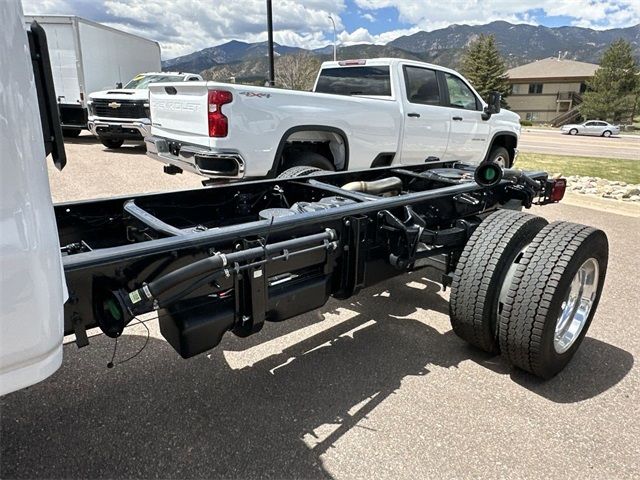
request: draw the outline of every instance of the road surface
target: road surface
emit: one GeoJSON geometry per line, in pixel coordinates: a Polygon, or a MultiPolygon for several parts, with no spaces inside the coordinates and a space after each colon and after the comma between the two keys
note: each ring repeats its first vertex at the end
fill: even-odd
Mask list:
{"type": "Polygon", "coordinates": [[[563,135],[557,130],[541,130],[523,128],[518,148],[522,152],[527,152],[547,154],[628,159],[640,160],[640,136],[630,136],[624,135],[606,138],[600,137],[563,135]]]}
{"type": "MultiPolygon", "coordinates": [[[[598,312],[587,337],[570,366],[548,383],[509,368],[502,360],[470,348],[452,333],[448,318],[448,295],[418,273],[393,279],[344,302],[330,300],[323,308],[283,323],[267,324],[259,334],[242,340],[228,333],[217,349],[189,360],[182,360],[162,338],[155,321],[148,322],[150,342],[137,358],[107,370],[114,341],[98,334],[83,350],[67,344],[62,368],[45,382],[1,398],[0,478],[264,478],[407,479],[428,478],[637,478],[640,471],[640,372],[634,361],[640,353],[638,277],[640,259],[637,254],[640,219],[569,205],[555,205],[533,210],[551,220],[562,219],[595,225],[608,233],[611,249],[608,278],[598,312]]],[[[52,192],[58,200],[77,198],[80,186],[87,196],[166,189],[173,179],[180,187],[197,186],[197,177],[155,176],[159,166],[139,153],[105,153],[101,147],[87,143],[70,146],[69,169],[55,179],[52,192]],[[139,173],[123,177],[117,166],[137,164],[139,173]],[[88,172],[78,167],[88,161],[98,170],[88,172]]],[[[140,325],[129,328],[118,344],[117,363],[138,351],[145,342],[146,330],[140,325]]]]}

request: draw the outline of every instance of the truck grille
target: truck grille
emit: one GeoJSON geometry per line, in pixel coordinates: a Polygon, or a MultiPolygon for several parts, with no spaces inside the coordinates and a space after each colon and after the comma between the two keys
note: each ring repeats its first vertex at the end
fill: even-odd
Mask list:
{"type": "Polygon", "coordinates": [[[144,105],[145,101],[127,100],[117,100],[97,99],[93,101],[93,109],[97,117],[123,118],[145,118],[146,116],[144,105]]]}

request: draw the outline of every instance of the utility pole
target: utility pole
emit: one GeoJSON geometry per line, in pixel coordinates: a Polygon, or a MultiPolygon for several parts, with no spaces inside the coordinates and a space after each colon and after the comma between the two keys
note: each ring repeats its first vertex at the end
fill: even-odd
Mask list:
{"type": "Polygon", "coordinates": [[[269,86],[275,86],[275,79],[274,56],[273,33],[272,6],[272,0],[266,0],[267,8],[267,18],[268,40],[269,71],[269,81],[268,79],[269,86]]]}
{"type": "Polygon", "coordinates": [[[336,61],[337,59],[337,53],[336,34],[336,27],[335,22],[331,15],[327,16],[331,21],[333,25],[333,30],[334,34],[333,41],[333,60],[336,61]]]}

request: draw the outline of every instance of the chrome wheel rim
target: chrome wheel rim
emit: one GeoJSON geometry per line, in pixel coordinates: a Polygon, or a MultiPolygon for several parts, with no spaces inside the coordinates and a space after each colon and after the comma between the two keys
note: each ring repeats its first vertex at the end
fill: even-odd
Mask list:
{"type": "Polygon", "coordinates": [[[595,258],[589,258],[580,267],[572,279],[569,290],[562,303],[561,310],[556,322],[554,338],[554,349],[559,354],[566,352],[575,342],[584,328],[596,297],[599,280],[599,264],[595,258]]]}

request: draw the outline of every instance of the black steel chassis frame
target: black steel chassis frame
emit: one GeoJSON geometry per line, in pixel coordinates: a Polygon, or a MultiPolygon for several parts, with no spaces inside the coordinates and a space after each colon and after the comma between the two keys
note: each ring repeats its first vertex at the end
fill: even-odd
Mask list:
{"type": "Polygon", "coordinates": [[[185,359],[214,347],[227,330],[243,337],[260,331],[265,321],[282,321],[322,306],[331,296],[342,300],[375,283],[423,267],[446,286],[460,254],[472,232],[487,214],[514,200],[526,206],[549,203],[552,183],[544,172],[515,172],[492,185],[480,185],[473,180],[473,168],[452,162],[433,162],[419,166],[385,167],[359,171],[340,172],[300,178],[264,180],[182,191],[59,204],[55,206],[69,298],[65,306],[65,334],[75,334],[78,347],[88,344],[86,330],[98,326],[108,335],[118,337],[127,323],[139,314],[158,309],[161,333],[185,359]],[[254,195],[261,201],[282,192],[310,201],[337,195],[354,202],[334,208],[262,220],[242,202],[243,196],[254,195]],[[393,176],[402,179],[403,194],[383,198],[339,188],[351,181],[369,181],[393,176]],[[178,226],[170,224],[151,211],[168,211],[220,214],[223,226],[206,228],[194,223],[178,226]],[[463,175],[462,181],[434,177],[433,172],[445,168],[463,175]],[[224,212],[207,204],[211,198],[235,199],[224,212]],[[227,213],[240,210],[248,221],[234,223],[227,213]],[[84,239],[91,235],[101,246],[97,249],[84,239]],[[123,228],[129,241],[122,242],[123,228]]]}

